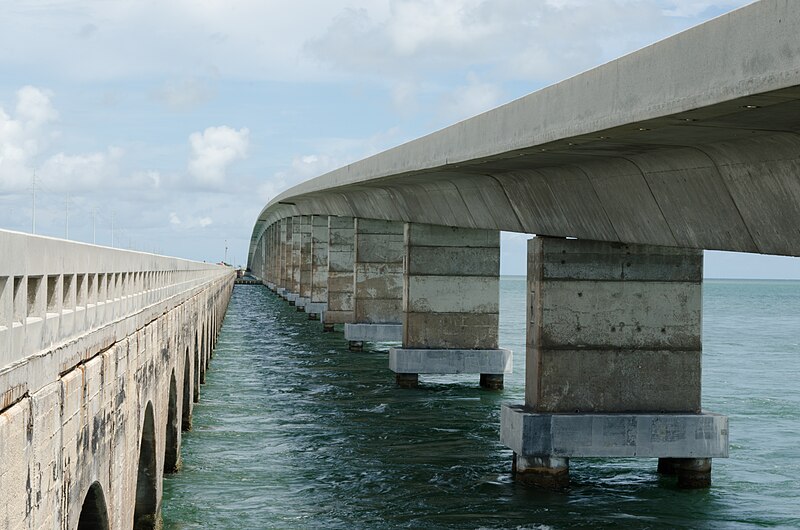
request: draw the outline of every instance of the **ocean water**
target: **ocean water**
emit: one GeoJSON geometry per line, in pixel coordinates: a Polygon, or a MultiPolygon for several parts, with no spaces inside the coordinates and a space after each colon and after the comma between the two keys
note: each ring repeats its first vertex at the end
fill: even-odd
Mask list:
{"type": "Polygon", "coordinates": [[[226,529],[296,528],[345,529],[420,528],[563,529],[572,528],[695,529],[800,528],[800,282],[756,281],[706,281],[704,285],[703,408],[730,416],[730,459],[714,459],[711,489],[696,491],[677,490],[673,479],[657,476],[655,459],[572,459],[570,489],[556,493],[517,485],[511,480],[511,452],[499,443],[500,404],[522,402],[524,390],[525,278],[501,278],[500,344],[515,353],[514,372],[501,392],[480,390],[476,376],[421,377],[420,389],[398,389],[388,366],[388,344],[360,353],[349,352],[341,333],[321,334],[321,327],[262,286],[236,286],[193,421],[194,430],[183,435],[183,470],[164,479],[163,515],[165,529],[215,528],[226,529]]]}

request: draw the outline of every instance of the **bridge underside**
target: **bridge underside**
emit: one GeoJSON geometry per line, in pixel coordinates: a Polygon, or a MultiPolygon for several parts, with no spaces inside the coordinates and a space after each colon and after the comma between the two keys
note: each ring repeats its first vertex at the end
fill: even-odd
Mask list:
{"type": "Polygon", "coordinates": [[[582,239],[800,256],[800,120],[800,89],[789,89],[705,108],[558,141],[493,157],[385,178],[296,197],[271,207],[265,225],[286,215],[326,214],[573,237],[582,239]]]}

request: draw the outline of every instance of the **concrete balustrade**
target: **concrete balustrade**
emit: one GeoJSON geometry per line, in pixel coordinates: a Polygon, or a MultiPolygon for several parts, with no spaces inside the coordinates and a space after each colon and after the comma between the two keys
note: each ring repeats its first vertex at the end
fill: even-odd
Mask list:
{"type": "Polygon", "coordinates": [[[405,265],[403,279],[403,348],[391,348],[389,357],[390,369],[397,374],[397,382],[402,386],[416,386],[419,374],[447,374],[470,373],[480,374],[482,387],[503,388],[503,374],[512,372],[511,351],[498,348],[500,242],[498,231],[449,227],[412,223],[406,223],[404,233],[405,265]]]}
{"type": "Polygon", "coordinates": [[[350,343],[351,350],[361,350],[364,341],[376,342],[391,341],[398,342],[402,340],[403,296],[404,223],[356,218],[354,225],[354,276],[353,299],[354,323],[345,323],[345,337],[350,343]]]}
{"type": "Polygon", "coordinates": [[[0,453],[3,463],[0,481],[0,520],[7,528],[77,528],[84,500],[98,490],[106,501],[103,516],[110,528],[139,528],[157,521],[160,510],[162,476],[179,468],[181,429],[191,428],[192,403],[197,399],[236,275],[227,267],[4,231],[0,231],[0,453]]]}
{"type": "Polygon", "coordinates": [[[707,486],[710,482],[710,458],[727,456],[728,434],[727,417],[701,412],[702,251],[687,249],[538,237],[529,241],[526,378],[525,406],[504,406],[502,414],[502,441],[515,452],[515,470],[520,479],[551,485],[567,484],[569,457],[637,456],[662,458],[662,467],[678,474],[679,483],[688,487],[707,486]]]}

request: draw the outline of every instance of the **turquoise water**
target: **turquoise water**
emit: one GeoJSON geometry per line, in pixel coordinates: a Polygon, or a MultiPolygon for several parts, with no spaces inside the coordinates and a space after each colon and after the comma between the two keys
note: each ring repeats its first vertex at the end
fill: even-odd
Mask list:
{"type": "Polygon", "coordinates": [[[511,452],[498,442],[500,404],[523,401],[525,278],[506,277],[501,280],[501,345],[515,351],[515,370],[501,393],[479,390],[476,376],[421,377],[421,389],[398,390],[388,369],[387,347],[351,354],[341,334],[321,334],[319,322],[312,322],[261,286],[236,286],[194,419],[194,430],[183,437],[183,471],[164,480],[163,512],[166,529],[213,528],[497,528],[522,529],[605,528],[800,528],[800,282],[707,281],[704,285],[703,408],[730,416],[731,458],[714,460],[713,487],[703,491],[679,491],[672,480],[657,476],[655,459],[572,460],[570,490],[558,493],[517,486],[510,477],[511,452]]]}

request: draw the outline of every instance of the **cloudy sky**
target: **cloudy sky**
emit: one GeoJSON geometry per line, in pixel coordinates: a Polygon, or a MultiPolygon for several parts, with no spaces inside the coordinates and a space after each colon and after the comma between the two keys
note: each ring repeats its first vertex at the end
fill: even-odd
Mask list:
{"type": "MultiPolygon", "coordinates": [[[[745,4],[748,0],[257,0],[82,0],[0,0],[0,227],[20,231],[32,230],[32,186],[36,174],[36,233],[106,244],[115,245],[209,261],[227,260],[244,263],[253,222],[263,205],[280,191],[299,182],[432,131],[558,81],[745,4]]],[[[707,260],[707,275],[800,277],[799,260],[714,255],[707,260]]],[[[504,235],[504,273],[524,273],[523,236],[504,235]]]]}

